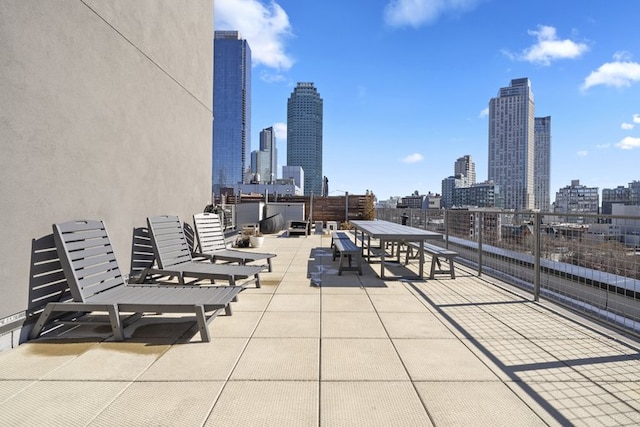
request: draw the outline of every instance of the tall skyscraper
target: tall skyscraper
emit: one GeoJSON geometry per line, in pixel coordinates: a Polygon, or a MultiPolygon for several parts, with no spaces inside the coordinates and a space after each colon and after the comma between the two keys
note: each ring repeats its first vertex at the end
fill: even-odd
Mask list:
{"type": "Polygon", "coordinates": [[[471,155],[466,155],[457,159],[454,165],[454,176],[458,174],[464,175],[467,179],[467,185],[470,186],[476,183],[476,179],[475,164],[472,159],[471,155]]]}
{"type": "Polygon", "coordinates": [[[534,208],[534,152],[535,148],[534,127],[534,118],[535,110],[534,97],[530,87],[530,82],[528,78],[512,79],[510,86],[501,88],[497,97],[490,100],[489,107],[488,164],[488,180],[492,181],[499,186],[504,202],[504,209],[528,210],[534,208]]]}
{"type": "Polygon", "coordinates": [[[259,176],[258,182],[262,183],[266,183],[270,184],[274,183],[277,178],[277,154],[275,142],[275,133],[272,127],[263,129],[260,133],[260,140],[259,138],[260,149],[251,152],[251,170],[253,174],[253,178],[255,181],[256,175],[259,176]]]}
{"type": "Polygon", "coordinates": [[[268,171],[265,172],[269,174],[263,178],[266,182],[271,182],[277,180],[277,159],[276,136],[273,127],[264,128],[260,133],[260,138],[259,142],[260,146],[260,151],[268,152],[268,171]]]}
{"type": "Polygon", "coordinates": [[[545,117],[536,117],[534,126],[535,140],[534,180],[535,208],[543,212],[550,212],[550,168],[551,134],[551,116],[545,117]]]}
{"type": "Polygon", "coordinates": [[[323,144],[323,101],[313,83],[299,82],[288,100],[287,109],[287,166],[300,166],[304,173],[304,195],[314,194],[319,196],[322,192],[323,177],[322,168],[323,144]]]}
{"type": "Polygon", "coordinates": [[[246,40],[243,40],[237,31],[215,31],[214,36],[213,114],[213,168],[212,175],[213,193],[220,194],[220,188],[228,188],[243,182],[243,177],[248,164],[248,157],[250,152],[251,118],[251,50],[246,40]]]}

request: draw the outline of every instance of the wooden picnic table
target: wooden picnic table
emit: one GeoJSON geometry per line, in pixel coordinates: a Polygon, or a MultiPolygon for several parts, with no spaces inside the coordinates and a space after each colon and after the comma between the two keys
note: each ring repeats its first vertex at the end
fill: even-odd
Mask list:
{"type": "MultiPolygon", "coordinates": [[[[397,253],[398,262],[400,262],[400,245],[415,242],[421,246],[427,240],[442,240],[444,235],[430,231],[381,220],[353,220],[349,222],[354,226],[355,230],[356,243],[360,240],[362,245],[364,257],[365,238],[367,246],[367,259],[370,263],[371,253],[371,239],[377,239],[380,243],[380,254],[381,266],[380,277],[385,280],[385,247],[386,243],[391,243],[398,246],[397,253]],[[358,233],[362,233],[362,238],[358,239],[358,233]]],[[[420,262],[419,263],[419,278],[424,279],[424,255],[423,251],[419,251],[420,262]]]]}

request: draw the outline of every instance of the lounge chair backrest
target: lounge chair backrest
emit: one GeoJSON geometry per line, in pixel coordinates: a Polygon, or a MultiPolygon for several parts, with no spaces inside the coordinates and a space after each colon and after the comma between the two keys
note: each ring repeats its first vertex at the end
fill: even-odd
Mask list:
{"type": "Polygon", "coordinates": [[[153,245],[155,257],[159,268],[164,269],[169,269],[174,266],[186,263],[192,262],[191,252],[180,222],[179,217],[168,215],[148,217],[147,221],[153,245]]]}
{"type": "Polygon", "coordinates": [[[199,252],[204,254],[226,249],[227,247],[219,216],[213,213],[200,213],[193,216],[196,233],[199,252]]]}
{"type": "Polygon", "coordinates": [[[59,258],[73,298],[75,302],[86,302],[87,298],[104,291],[112,288],[125,285],[124,279],[119,269],[114,252],[111,245],[107,231],[102,221],[88,220],[78,220],[53,225],[53,235],[59,258]]]}

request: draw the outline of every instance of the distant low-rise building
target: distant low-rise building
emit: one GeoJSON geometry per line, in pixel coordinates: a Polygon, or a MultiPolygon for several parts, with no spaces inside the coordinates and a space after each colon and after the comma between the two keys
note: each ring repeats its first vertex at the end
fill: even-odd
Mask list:
{"type": "Polygon", "coordinates": [[[612,225],[616,226],[619,229],[622,236],[622,242],[626,245],[630,247],[640,248],[640,223],[637,221],[630,221],[623,218],[619,218],[620,216],[635,217],[640,217],[640,205],[635,205],[613,204],[612,209],[612,215],[615,215],[612,219],[612,225]]]}
{"type": "Polygon", "coordinates": [[[416,191],[413,195],[409,196],[402,197],[398,202],[397,206],[398,208],[421,209],[425,209],[425,196],[420,194],[416,191]]]}
{"type": "Polygon", "coordinates": [[[442,193],[441,206],[448,209],[455,206],[454,201],[454,189],[468,186],[468,178],[463,174],[459,173],[452,176],[450,176],[442,180],[442,193]]]}
{"type": "Polygon", "coordinates": [[[572,180],[571,185],[561,188],[556,194],[554,206],[554,212],[557,214],[597,214],[599,209],[599,191],[598,187],[589,187],[580,184],[580,180],[572,180]]]}
{"type": "Polygon", "coordinates": [[[453,205],[459,207],[481,207],[502,208],[504,205],[501,198],[499,188],[496,184],[490,181],[484,181],[486,182],[474,184],[470,186],[454,188],[453,191],[453,205]]]}
{"type": "Polygon", "coordinates": [[[426,197],[426,201],[427,209],[441,209],[441,204],[442,198],[440,194],[436,194],[429,192],[426,197]]]}
{"type": "Polygon", "coordinates": [[[264,194],[266,193],[270,195],[295,195],[302,196],[303,192],[301,188],[296,185],[290,180],[277,179],[274,183],[264,183],[260,182],[246,183],[245,184],[241,183],[237,184],[234,188],[234,194],[238,194],[238,192],[242,194],[264,194]]]}
{"type": "Polygon", "coordinates": [[[636,206],[640,205],[640,181],[634,181],[629,183],[628,187],[620,186],[613,189],[602,189],[602,213],[608,215],[612,214],[612,204],[620,204],[630,206],[636,206]]]}
{"type": "Polygon", "coordinates": [[[290,180],[292,182],[297,186],[304,192],[304,181],[305,183],[304,175],[304,171],[302,167],[298,166],[293,166],[285,165],[282,169],[282,179],[286,180],[290,180]]]}

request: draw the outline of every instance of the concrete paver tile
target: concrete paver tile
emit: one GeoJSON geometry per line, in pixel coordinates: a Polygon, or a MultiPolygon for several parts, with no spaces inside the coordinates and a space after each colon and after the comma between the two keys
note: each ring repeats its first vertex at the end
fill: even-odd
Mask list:
{"type": "Polygon", "coordinates": [[[267,310],[270,311],[320,311],[320,295],[292,294],[283,294],[277,293],[270,302],[267,310]]]}
{"type": "Polygon", "coordinates": [[[140,375],[164,353],[171,347],[163,342],[156,343],[148,339],[141,342],[137,342],[130,340],[122,342],[105,342],[98,344],[63,366],[45,376],[46,379],[73,380],[132,381],[140,375]]]}
{"type": "Polygon", "coordinates": [[[388,339],[357,339],[327,338],[322,341],[322,357],[321,377],[323,381],[367,380],[374,381],[397,381],[408,380],[409,378],[394,348],[388,339]]]}
{"type": "Polygon", "coordinates": [[[9,426],[68,426],[85,425],[95,417],[119,395],[130,383],[126,382],[92,381],[39,381],[10,398],[0,405],[0,412],[2,416],[2,423],[9,426]]]}
{"type": "Polygon", "coordinates": [[[336,312],[328,311],[322,313],[322,338],[386,338],[387,334],[376,313],[372,311],[368,312],[364,311],[360,312],[336,312]]]}
{"type": "Polygon", "coordinates": [[[325,312],[329,311],[346,312],[354,312],[358,311],[363,312],[373,312],[374,308],[368,296],[362,292],[358,294],[336,295],[334,294],[322,295],[322,311],[325,312]]]}
{"type": "Polygon", "coordinates": [[[264,338],[268,337],[311,338],[318,338],[320,335],[320,313],[315,311],[311,312],[296,312],[274,311],[267,311],[263,316],[253,336],[264,338]]]}
{"type": "Polygon", "coordinates": [[[252,338],[247,346],[231,376],[231,380],[318,380],[319,364],[319,340],[312,338],[252,338]]]}
{"type": "Polygon", "coordinates": [[[432,424],[411,383],[407,381],[393,381],[377,382],[373,381],[361,382],[323,382],[321,386],[321,406],[320,410],[321,426],[378,426],[382,427],[393,426],[428,426],[432,424]]]}
{"type": "Polygon", "coordinates": [[[211,342],[205,343],[191,343],[175,345],[162,354],[136,381],[180,381],[184,382],[199,381],[226,380],[237,362],[249,338],[213,338],[211,342]]]}
{"type": "Polygon", "coordinates": [[[66,342],[66,340],[41,340],[24,343],[13,350],[0,353],[0,379],[7,380],[12,379],[33,380],[42,378],[42,377],[75,359],[88,350],[97,344],[97,342],[66,342]]]}
{"type": "Polygon", "coordinates": [[[178,424],[186,426],[193,425],[203,425],[208,416],[215,398],[219,393],[225,383],[221,381],[203,382],[193,382],[137,382],[132,384],[88,425],[93,426],[106,426],[121,425],[142,426],[178,424]]]}
{"type": "Polygon", "coordinates": [[[451,330],[445,325],[435,316],[428,312],[403,313],[393,312],[381,312],[379,315],[386,330],[391,338],[451,338],[456,336],[456,332],[451,330]]]}
{"type": "Polygon", "coordinates": [[[207,421],[206,426],[244,427],[251,426],[276,427],[317,427],[318,423],[319,388],[317,382],[303,381],[232,381],[226,384],[207,421]]]}
{"type": "Polygon", "coordinates": [[[421,381],[425,380],[436,381],[466,380],[481,381],[490,381],[499,379],[485,364],[458,339],[394,339],[393,342],[413,381],[421,381]]]}
{"type": "Polygon", "coordinates": [[[435,425],[520,426],[546,426],[545,422],[515,395],[501,381],[489,382],[473,382],[469,381],[455,382],[416,382],[415,386],[435,425]]]}

